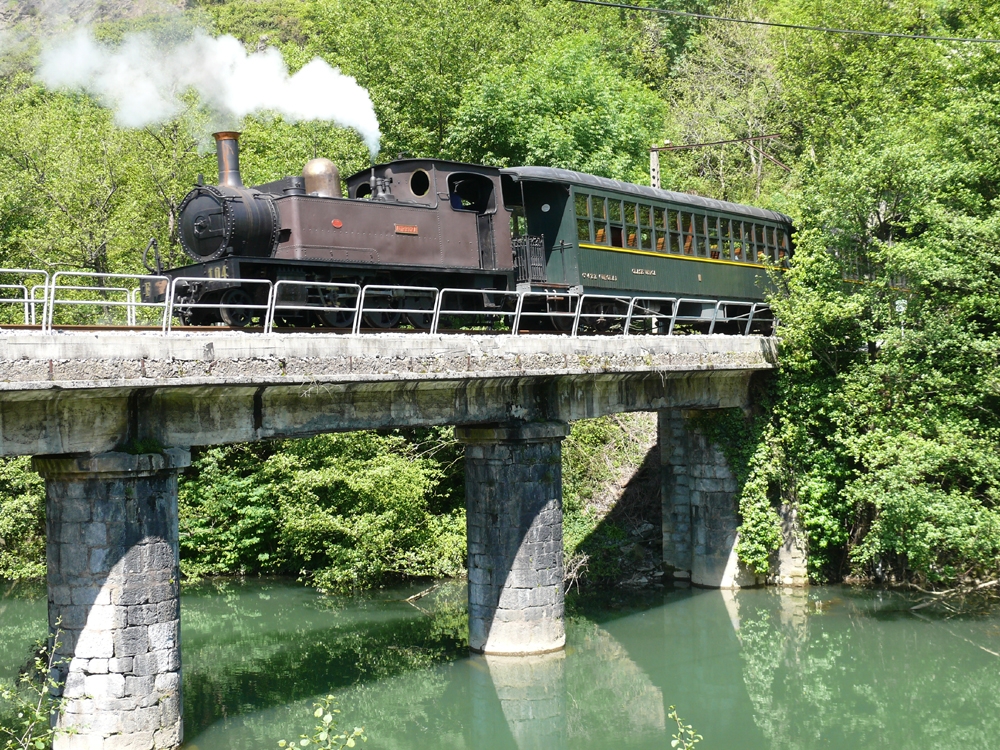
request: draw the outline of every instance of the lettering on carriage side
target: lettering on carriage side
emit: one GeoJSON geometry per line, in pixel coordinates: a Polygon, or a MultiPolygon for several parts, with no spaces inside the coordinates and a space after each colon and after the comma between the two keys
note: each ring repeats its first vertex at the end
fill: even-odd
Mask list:
{"type": "Polygon", "coordinates": [[[617,275],[605,274],[596,274],[585,272],[581,273],[582,278],[590,280],[595,280],[610,281],[614,282],[618,281],[617,275]]]}
{"type": "Polygon", "coordinates": [[[412,235],[418,235],[418,225],[407,225],[395,224],[395,234],[412,235]]]}
{"type": "Polygon", "coordinates": [[[651,269],[633,268],[631,271],[633,275],[638,275],[656,276],[656,269],[651,269]]]}

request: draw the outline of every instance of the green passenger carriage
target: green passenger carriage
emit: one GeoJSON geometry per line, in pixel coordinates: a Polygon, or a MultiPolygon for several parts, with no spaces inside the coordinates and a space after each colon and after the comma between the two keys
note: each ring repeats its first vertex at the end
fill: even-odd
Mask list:
{"type": "Polygon", "coordinates": [[[642,296],[646,309],[660,296],[675,299],[679,307],[677,317],[690,325],[712,320],[717,333],[738,326],[738,322],[757,317],[758,327],[771,327],[770,315],[763,304],[768,282],[767,266],[786,268],[791,256],[791,218],[778,212],[687,194],[651,188],[567,170],[541,167],[505,168],[505,203],[515,203],[512,234],[541,237],[545,255],[544,274],[521,280],[540,290],[562,287],[581,290],[592,299],[592,314],[622,307],[625,299],[642,296]],[[514,181],[519,189],[517,196],[508,180],[514,181]]]}

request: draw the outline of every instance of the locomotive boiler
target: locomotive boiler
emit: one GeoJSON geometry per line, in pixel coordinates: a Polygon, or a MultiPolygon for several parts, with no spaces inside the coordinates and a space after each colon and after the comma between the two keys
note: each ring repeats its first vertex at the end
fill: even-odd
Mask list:
{"type": "MultiPolygon", "coordinates": [[[[412,311],[431,308],[435,289],[483,290],[465,297],[471,311],[512,304],[512,296],[489,292],[534,291],[521,304],[542,323],[558,328],[565,318],[544,316],[550,312],[573,311],[573,300],[583,299],[588,322],[598,324],[603,310],[611,311],[641,296],[644,306],[696,325],[712,317],[712,330],[724,331],[729,320],[742,320],[764,300],[768,266],[782,267],[792,255],[790,218],[772,211],[627,183],[560,169],[540,167],[499,168],[434,159],[400,159],[348,176],[344,196],[338,169],[328,159],[313,159],[300,174],[247,188],[240,175],[238,133],[216,133],[219,174],[218,185],[197,185],[180,205],[179,240],[193,264],[160,273],[175,281],[174,311],[185,324],[220,324],[248,326],[267,304],[268,284],[284,280],[280,302],[290,310],[277,324],[349,328],[353,322],[353,300],[338,306],[338,292],[329,284],[378,285],[363,315],[366,328],[428,327],[431,315],[412,311]],[[400,286],[426,291],[393,291],[400,286]]],[[[143,301],[163,301],[168,287],[162,283],[143,285],[143,301]]],[[[757,331],[770,324],[766,314],[758,316],[757,331]]]]}

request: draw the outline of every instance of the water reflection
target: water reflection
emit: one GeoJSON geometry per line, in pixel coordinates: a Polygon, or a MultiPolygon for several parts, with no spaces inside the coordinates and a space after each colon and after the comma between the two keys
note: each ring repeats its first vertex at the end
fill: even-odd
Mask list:
{"type": "Polygon", "coordinates": [[[892,747],[991,748],[1000,746],[1000,659],[996,655],[1000,639],[997,615],[949,619],[941,617],[919,618],[909,611],[910,597],[894,592],[876,592],[840,587],[807,591],[791,589],[727,594],[727,606],[735,616],[745,688],[753,705],[754,723],[762,730],[771,748],[877,748],[892,747]]]}
{"type": "Polygon", "coordinates": [[[484,747],[492,738],[494,707],[498,704],[510,736],[518,750],[563,750],[566,746],[566,660],[564,651],[549,654],[526,656],[474,656],[470,665],[475,676],[473,686],[475,746],[484,747]]]}
{"type": "MultiPolygon", "coordinates": [[[[417,589],[389,591],[362,598],[324,598],[294,583],[258,581],[214,584],[185,590],[183,597],[184,693],[188,747],[203,750],[260,750],[311,729],[313,697],[333,692],[342,703],[342,727],[366,726],[372,748],[430,748],[504,750],[669,747],[671,728],[664,715],[670,704],[705,737],[706,748],[773,749],[1000,748],[1000,613],[975,617],[921,619],[909,611],[909,601],[901,594],[837,587],[804,590],[676,591],[653,595],[617,594],[572,598],[567,614],[567,651],[528,659],[468,655],[464,584],[445,585],[414,607],[401,600],[417,589]]],[[[15,591],[0,599],[0,677],[11,679],[45,628],[44,592],[15,591]]]]}

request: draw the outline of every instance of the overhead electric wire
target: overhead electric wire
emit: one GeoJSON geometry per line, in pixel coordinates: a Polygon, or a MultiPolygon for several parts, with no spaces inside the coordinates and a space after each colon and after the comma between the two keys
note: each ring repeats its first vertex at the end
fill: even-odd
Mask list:
{"type": "Polygon", "coordinates": [[[836,34],[933,41],[990,44],[1000,44],[1000,39],[951,37],[928,35],[921,35],[863,30],[835,28],[794,24],[720,16],[691,12],[618,3],[601,0],[566,0],[570,2],[613,8],[641,11],[650,13],[679,16],[716,21],[836,34]]]}

